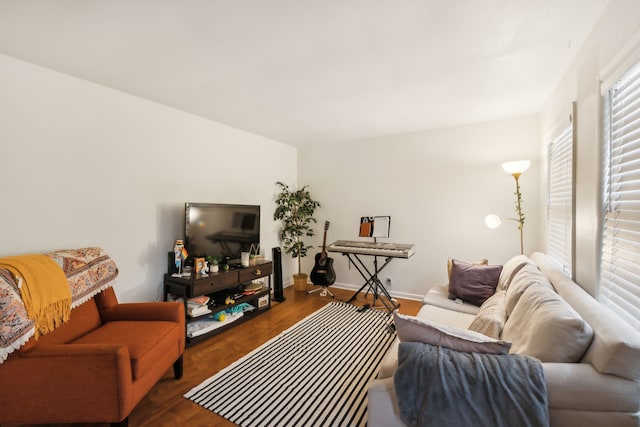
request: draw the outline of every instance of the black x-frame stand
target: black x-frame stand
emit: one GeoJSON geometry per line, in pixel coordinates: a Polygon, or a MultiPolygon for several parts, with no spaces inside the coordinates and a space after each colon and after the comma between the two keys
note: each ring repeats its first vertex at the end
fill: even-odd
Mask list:
{"type": "Polygon", "coordinates": [[[375,308],[377,299],[380,301],[390,314],[401,305],[391,297],[391,296],[378,277],[380,273],[395,257],[387,257],[382,265],[378,268],[378,255],[372,255],[349,253],[343,253],[356,268],[365,281],[365,282],[346,303],[350,303],[357,298],[358,294],[368,287],[367,292],[371,292],[374,298],[373,307],[375,308]],[[373,271],[370,271],[366,264],[362,260],[359,255],[373,256],[373,271]]]}

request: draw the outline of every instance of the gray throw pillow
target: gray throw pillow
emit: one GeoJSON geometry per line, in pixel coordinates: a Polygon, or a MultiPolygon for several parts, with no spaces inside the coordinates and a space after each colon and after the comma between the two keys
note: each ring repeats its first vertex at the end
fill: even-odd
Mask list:
{"type": "Polygon", "coordinates": [[[413,316],[401,315],[397,310],[393,312],[395,326],[399,340],[403,342],[420,342],[437,346],[445,347],[453,350],[465,352],[472,352],[492,354],[507,354],[511,346],[511,343],[491,338],[478,332],[438,324],[425,319],[421,319],[413,316]]]}
{"type": "Polygon", "coordinates": [[[459,299],[477,306],[481,306],[490,296],[494,294],[503,267],[500,265],[479,265],[471,264],[456,260],[452,260],[452,265],[451,276],[449,284],[449,299],[459,299]]]}

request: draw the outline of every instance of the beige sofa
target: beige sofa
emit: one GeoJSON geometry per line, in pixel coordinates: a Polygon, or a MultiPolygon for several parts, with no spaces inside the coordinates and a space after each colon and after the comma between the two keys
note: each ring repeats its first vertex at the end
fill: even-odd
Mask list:
{"type": "MultiPolygon", "coordinates": [[[[500,339],[514,338],[511,352],[524,350],[541,359],[547,385],[550,426],[640,426],[640,334],[599,303],[575,283],[569,279],[542,253],[534,253],[530,258],[520,255],[506,263],[500,275],[497,291],[503,290],[513,300],[518,292],[519,315],[512,306],[512,316],[506,318],[500,339]],[[541,286],[548,280],[557,294],[579,314],[578,318],[592,334],[585,343],[586,350],[577,348],[570,342],[560,345],[548,337],[561,328],[556,323],[545,325],[541,315],[533,316],[525,324],[529,331],[513,324],[526,308],[527,298],[522,296],[530,286],[541,286]],[[545,362],[547,349],[558,357],[558,352],[579,352],[576,362],[545,362]],[[543,347],[551,342],[551,348],[536,350],[535,345],[543,347]]],[[[373,427],[404,426],[400,419],[393,375],[397,368],[397,341],[386,356],[378,376],[368,389],[368,426],[373,427]]],[[[440,285],[432,288],[427,294],[417,317],[450,326],[469,328],[481,309],[476,306],[449,299],[447,285],[440,285]]],[[[525,293],[532,295],[537,288],[533,288],[525,293]]]]}

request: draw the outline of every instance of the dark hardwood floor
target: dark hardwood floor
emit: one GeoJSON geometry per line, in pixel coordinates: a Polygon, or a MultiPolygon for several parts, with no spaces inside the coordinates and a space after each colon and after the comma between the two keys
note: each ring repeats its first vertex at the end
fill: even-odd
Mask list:
{"type": "MultiPolygon", "coordinates": [[[[333,300],[330,296],[321,297],[318,292],[308,295],[304,292],[296,292],[292,286],[285,289],[286,300],[282,303],[272,302],[271,310],[207,340],[186,349],[184,357],[184,376],[179,380],[174,380],[172,370],[168,371],[164,376],[137,406],[129,417],[129,427],[183,426],[234,426],[234,424],[186,399],[182,395],[220,370],[296,323],[300,320],[333,300]]],[[[421,306],[421,301],[398,299],[401,305],[399,311],[404,314],[415,315],[421,306]]],[[[353,295],[353,291],[331,288],[337,301],[346,301],[353,295]]],[[[352,304],[362,305],[366,302],[372,303],[370,295],[367,299],[361,294],[352,304]]],[[[68,426],[105,427],[110,424],[69,424],[68,426]]],[[[5,427],[17,427],[17,425],[1,424],[5,427]]],[[[65,392],[62,385],[61,392],[65,392]]]]}

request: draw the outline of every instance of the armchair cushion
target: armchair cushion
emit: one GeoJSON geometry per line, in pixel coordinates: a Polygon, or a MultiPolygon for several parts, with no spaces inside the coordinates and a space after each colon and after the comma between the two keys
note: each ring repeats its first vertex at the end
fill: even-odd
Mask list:
{"type": "Polygon", "coordinates": [[[99,328],[102,324],[101,318],[95,303],[92,299],[79,306],[71,311],[70,320],[56,329],[55,333],[43,335],[36,341],[32,341],[30,346],[23,348],[26,349],[34,345],[51,344],[62,344],[71,342],[93,330],[99,328]]]}
{"type": "Polygon", "coordinates": [[[176,359],[180,357],[181,350],[177,344],[184,334],[184,329],[180,328],[178,323],[163,321],[115,321],[106,323],[101,327],[75,340],[72,344],[87,344],[120,345],[128,348],[131,361],[132,376],[134,380],[141,378],[147,373],[155,368],[155,361],[167,354],[174,354],[176,359]]]}
{"type": "Polygon", "coordinates": [[[147,303],[129,303],[119,304],[106,309],[100,309],[100,316],[103,322],[122,321],[122,320],[133,321],[159,320],[180,323],[184,323],[184,305],[179,302],[164,302],[160,304],[152,302],[147,303]]]}

